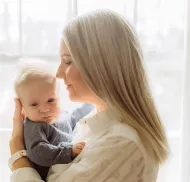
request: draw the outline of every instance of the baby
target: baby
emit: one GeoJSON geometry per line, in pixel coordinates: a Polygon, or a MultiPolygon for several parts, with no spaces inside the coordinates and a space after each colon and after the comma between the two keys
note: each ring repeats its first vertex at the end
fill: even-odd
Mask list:
{"type": "Polygon", "coordinates": [[[24,128],[24,135],[25,145],[29,159],[33,162],[35,168],[37,169],[43,180],[45,180],[50,166],[57,164],[61,164],[70,163],[82,150],[86,143],[81,142],[74,144],[71,143],[72,139],[72,131],[75,126],[76,122],[75,123],[68,118],[63,118],[60,114],[59,86],[57,82],[56,78],[49,67],[45,64],[40,63],[38,64],[29,64],[23,67],[20,72],[15,82],[15,91],[17,96],[20,100],[22,104],[25,115],[24,128]]]}

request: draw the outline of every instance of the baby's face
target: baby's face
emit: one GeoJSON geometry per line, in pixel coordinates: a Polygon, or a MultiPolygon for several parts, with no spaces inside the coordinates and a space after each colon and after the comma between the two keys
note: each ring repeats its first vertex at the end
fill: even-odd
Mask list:
{"type": "Polygon", "coordinates": [[[24,109],[26,117],[27,117],[34,122],[47,122],[45,123],[53,124],[60,113],[59,92],[59,90],[56,81],[53,83],[48,82],[47,79],[45,82],[44,78],[37,78],[39,79],[31,80],[31,81],[20,86],[19,91],[20,99],[24,109]]]}

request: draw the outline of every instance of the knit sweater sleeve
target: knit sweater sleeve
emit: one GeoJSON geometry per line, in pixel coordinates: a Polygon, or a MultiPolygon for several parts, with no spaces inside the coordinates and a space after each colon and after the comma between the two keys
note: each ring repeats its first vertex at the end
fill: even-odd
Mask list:
{"type": "Polygon", "coordinates": [[[77,122],[82,118],[91,112],[95,107],[94,105],[90,104],[82,104],[82,105],[74,110],[69,117],[70,122],[71,124],[72,130],[73,130],[77,122]]]}
{"type": "MultiPolygon", "coordinates": [[[[29,159],[33,162],[41,166],[45,166],[50,167],[51,165],[58,164],[62,164],[71,162],[71,160],[72,144],[68,142],[61,142],[61,144],[56,146],[56,145],[51,144],[49,141],[49,137],[52,136],[56,136],[56,134],[57,130],[53,130],[55,129],[49,125],[45,123],[35,124],[37,123],[31,122],[27,122],[26,124],[25,122],[24,133],[25,143],[28,155],[29,155],[29,159]]],[[[58,135],[63,135],[65,134],[59,132],[58,135]]]]}

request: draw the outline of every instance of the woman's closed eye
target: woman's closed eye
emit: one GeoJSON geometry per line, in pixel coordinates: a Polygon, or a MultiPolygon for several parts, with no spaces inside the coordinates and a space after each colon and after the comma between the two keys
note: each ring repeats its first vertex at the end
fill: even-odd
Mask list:
{"type": "Polygon", "coordinates": [[[67,56],[61,56],[61,61],[65,63],[66,65],[70,65],[72,62],[71,58],[68,54],[67,56]]]}
{"type": "Polygon", "coordinates": [[[73,62],[70,60],[65,60],[65,64],[68,65],[69,65],[73,62]]]}

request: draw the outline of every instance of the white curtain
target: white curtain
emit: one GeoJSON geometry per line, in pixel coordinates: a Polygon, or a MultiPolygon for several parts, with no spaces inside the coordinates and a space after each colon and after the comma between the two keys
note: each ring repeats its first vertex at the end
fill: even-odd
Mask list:
{"type": "MultiPolygon", "coordinates": [[[[188,107],[190,100],[188,93],[190,93],[190,75],[188,71],[190,68],[190,44],[190,8],[186,8],[188,13],[184,14],[184,9],[190,5],[189,0],[186,0],[188,2],[185,6],[185,0],[69,0],[7,0],[0,0],[0,96],[1,94],[0,104],[0,178],[5,182],[9,181],[10,170],[8,169],[7,162],[9,155],[9,149],[8,142],[12,125],[12,116],[14,108],[13,100],[14,94],[12,86],[14,78],[17,72],[17,66],[18,58],[25,56],[42,58],[46,60],[56,69],[59,63],[59,40],[61,35],[61,31],[65,23],[77,15],[84,13],[91,10],[105,8],[114,10],[124,15],[135,27],[140,38],[145,57],[145,61],[148,75],[153,94],[161,117],[166,128],[171,150],[171,155],[166,164],[162,166],[158,178],[158,182],[190,182],[190,176],[188,170],[190,166],[190,146],[189,137],[190,125],[188,121],[190,118],[188,107]],[[182,124],[181,121],[182,112],[183,113],[182,124]],[[186,58],[184,63],[184,54],[186,58]],[[183,104],[183,110],[180,109],[183,104]],[[185,20],[186,26],[183,25],[185,20]],[[181,106],[182,100],[183,95],[183,103],[181,106]],[[181,86],[184,82],[184,87],[181,86]],[[184,66],[186,70],[184,73],[184,66]]],[[[77,105],[70,102],[63,86],[62,91],[62,108],[70,112],[77,105]]]]}
{"type": "Polygon", "coordinates": [[[181,182],[190,182],[190,131],[190,107],[189,109],[190,103],[190,1],[188,0],[186,2],[186,17],[185,36],[185,68],[184,85],[183,96],[182,115],[182,127],[181,134],[182,138],[181,143],[182,143],[181,152],[181,169],[180,176],[181,182]]]}

